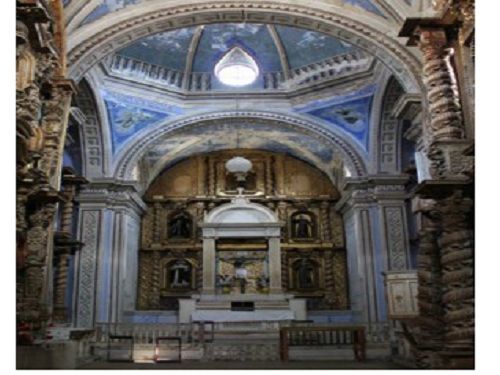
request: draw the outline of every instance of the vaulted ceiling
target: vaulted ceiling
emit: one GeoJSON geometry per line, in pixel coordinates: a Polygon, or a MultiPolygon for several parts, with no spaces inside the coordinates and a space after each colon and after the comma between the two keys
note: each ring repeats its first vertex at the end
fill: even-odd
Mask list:
{"type": "MultiPolygon", "coordinates": [[[[304,0],[304,6],[330,7],[342,22],[332,22],[331,28],[302,19],[299,8],[296,16],[264,14],[257,16],[235,12],[206,14],[196,8],[185,8],[190,17],[175,16],[175,7],[188,2],[149,0],[65,0],[68,30],[69,67],[71,74],[88,88],[94,105],[74,116],[85,129],[94,120],[96,129],[82,131],[82,144],[86,147],[79,161],[88,176],[97,178],[111,176],[130,179],[134,165],[142,167],[144,183],[164,167],[193,154],[240,147],[287,153],[317,166],[333,179],[340,160],[356,175],[376,171],[382,148],[396,154],[399,149],[393,138],[402,131],[397,127],[385,136],[385,144],[380,141],[386,86],[390,79],[399,83],[398,95],[391,103],[406,92],[418,96],[420,78],[411,73],[419,63],[419,56],[396,38],[403,18],[421,11],[422,0],[319,0],[313,4],[304,0]],[[258,81],[242,89],[223,85],[214,75],[214,66],[232,47],[240,47],[255,60],[260,70],[258,81]],[[358,20],[366,37],[347,24],[350,16],[358,20]],[[99,156],[95,169],[85,154],[91,151],[99,156]],[[149,25],[147,20],[155,18],[159,11],[165,21],[149,25]],[[205,121],[221,113],[218,124],[205,121]],[[88,134],[96,132],[98,140],[89,140],[88,134]],[[371,33],[381,33],[371,41],[371,33]],[[197,121],[206,125],[198,128],[197,121]],[[198,16],[208,21],[197,21],[198,16]]],[[[193,0],[193,4],[204,3],[209,10],[210,4],[204,0],[193,0]]],[[[70,149],[75,153],[74,141],[70,149]]],[[[72,163],[68,152],[67,162],[72,163]]]]}

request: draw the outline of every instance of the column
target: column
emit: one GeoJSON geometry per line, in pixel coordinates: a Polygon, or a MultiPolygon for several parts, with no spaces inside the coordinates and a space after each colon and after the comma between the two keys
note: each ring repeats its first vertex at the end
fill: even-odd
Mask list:
{"type": "Polygon", "coordinates": [[[280,237],[272,237],[268,239],[269,251],[269,267],[270,289],[270,294],[277,294],[282,293],[281,267],[281,260],[280,237]]]}
{"type": "Polygon", "coordinates": [[[370,176],[365,178],[353,179],[347,181],[344,195],[335,207],[343,214],[345,226],[350,298],[350,303],[355,321],[366,324],[368,339],[373,342],[387,342],[389,333],[389,323],[387,319],[387,307],[383,273],[388,270],[391,264],[397,268],[407,268],[408,260],[407,227],[404,222],[404,193],[400,191],[401,185],[400,179],[375,176],[370,176]]]}
{"type": "Polygon", "coordinates": [[[415,212],[423,219],[419,233],[420,243],[418,266],[419,288],[418,295],[421,318],[416,326],[416,344],[419,359],[418,366],[424,368],[470,368],[474,366],[474,296],[473,261],[474,257],[473,212],[473,190],[474,162],[472,141],[465,139],[465,129],[461,113],[461,99],[457,87],[456,75],[451,61],[454,41],[471,24],[467,20],[467,11],[473,16],[473,9],[464,2],[454,2],[452,7],[443,9],[446,22],[436,19],[432,21],[414,19],[404,25],[401,35],[411,36],[409,43],[420,48],[424,57],[423,80],[426,87],[427,102],[429,115],[423,125],[425,151],[430,162],[430,176],[416,187],[414,200],[415,212]]]}
{"type": "Polygon", "coordinates": [[[125,320],[127,313],[131,313],[135,310],[136,300],[140,222],[140,215],[145,211],[145,205],[138,195],[134,186],[118,182],[94,182],[81,192],[78,198],[80,205],[79,236],[84,245],[78,254],[76,265],[78,276],[75,287],[75,324],[79,327],[91,327],[97,322],[121,322],[125,320]]]}
{"type": "Polygon", "coordinates": [[[216,247],[215,238],[204,238],[203,241],[203,294],[210,295],[215,295],[215,285],[216,253],[216,247]]]}

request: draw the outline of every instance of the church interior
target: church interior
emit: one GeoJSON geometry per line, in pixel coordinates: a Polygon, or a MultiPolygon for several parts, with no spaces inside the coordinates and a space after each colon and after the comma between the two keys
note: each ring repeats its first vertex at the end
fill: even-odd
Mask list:
{"type": "Polygon", "coordinates": [[[475,365],[474,214],[475,0],[83,0],[16,0],[16,361],[18,369],[214,368],[303,368],[473,369],[475,365]]]}

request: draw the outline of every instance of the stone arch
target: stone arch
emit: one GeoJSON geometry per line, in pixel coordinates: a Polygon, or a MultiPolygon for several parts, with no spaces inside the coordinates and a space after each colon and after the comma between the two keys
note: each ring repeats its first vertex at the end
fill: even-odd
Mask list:
{"type": "Polygon", "coordinates": [[[99,115],[97,101],[94,95],[94,91],[87,79],[83,79],[79,84],[79,91],[75,98],[75,102],[80,110],[80,124],[82,128],[82,141],[84,150],[82,164],[83,174],[87,177],[92,177],[103,176],[106,170],[107,158],[102,122],[99,115]]]}
{"type": "Polygon", "coordinates": [[[384,91],[384,98],[382,102],[380,123],[377,136],[379,140],[378,149],[378,171],[384,173],[397,173],[401,168],[400,146],[401,134],[401,120],[397,119],[393,114],[394,106],[399,98],[404,94],[404,89],[394,77],[390,77],[384,91]]]}
{"type": "MultiPolygon", "coordinates": [[[[360,176],[367,173],[366,167],[360,151],[354,143],[347,142],[341,133],[326,128],[300,116],[280,113],[249,111],[227,111],[199,115],[159,125],[153,129],[139,137],[118,155],[114,175],[117,179],[132,179],[133,171],[140,159],[155,142],[161,142],[164,137],[174,135],[178,132],[186,130],[194,130],[206,127],[224,124],[235,125],[250,122],[254,125],[258,124],[275,127],[279,129],[290,129],[298,134],[307,134],[322,144],[332,148],[340,154],[353,176],[360,176]]],[[[148,177],[150,183],[166,165],[160,164],[152,175],[148,177]]]]}
{"type": "Polygon", "coordinates": [[[388,67],[401,83],[407,92],[418,93],[422,91],[423,85],[421,81],[421,62],[392,36],[396,34],[395,24],[388,24],[369,17],[356,15],[356,13],[331,4],[322,4],[316,7],[291,4],[286,0],[243,2],[215,2],[201,0],[182,6],[167,5],[163,3],[143,4],[134,7],[133,11],[122,13],[121,17],[106,17],[76,31],[69,37],[69,62],[71,67],[70,76],[77,81],[95,64],[114,51],[141,37],[171,29],[210,23],[231,22],[244,22],[273,23],[300,27],[324,33],[344,40],[373,55],[388,67]],[[115,23],[107,26],[110,21],[115,23]]]}

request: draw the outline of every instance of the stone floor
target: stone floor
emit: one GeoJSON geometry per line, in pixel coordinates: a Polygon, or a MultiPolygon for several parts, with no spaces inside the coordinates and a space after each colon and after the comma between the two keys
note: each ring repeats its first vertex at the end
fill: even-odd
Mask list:
{"type": "Polygon", "coordinates": [[[187,361],[180,363],[148,363],[94,362],[81,367],[79,369],[93,370],[97,369],[106,370],[135,369],[144,370],[177,369],[403,369],[403,367],[388,361],[372,361],[368,360],[364,362],[350,361],[299,361],[281,362],[277,361],[269,362],[225,362],[227,361],[215,362],[187,361]]]}

